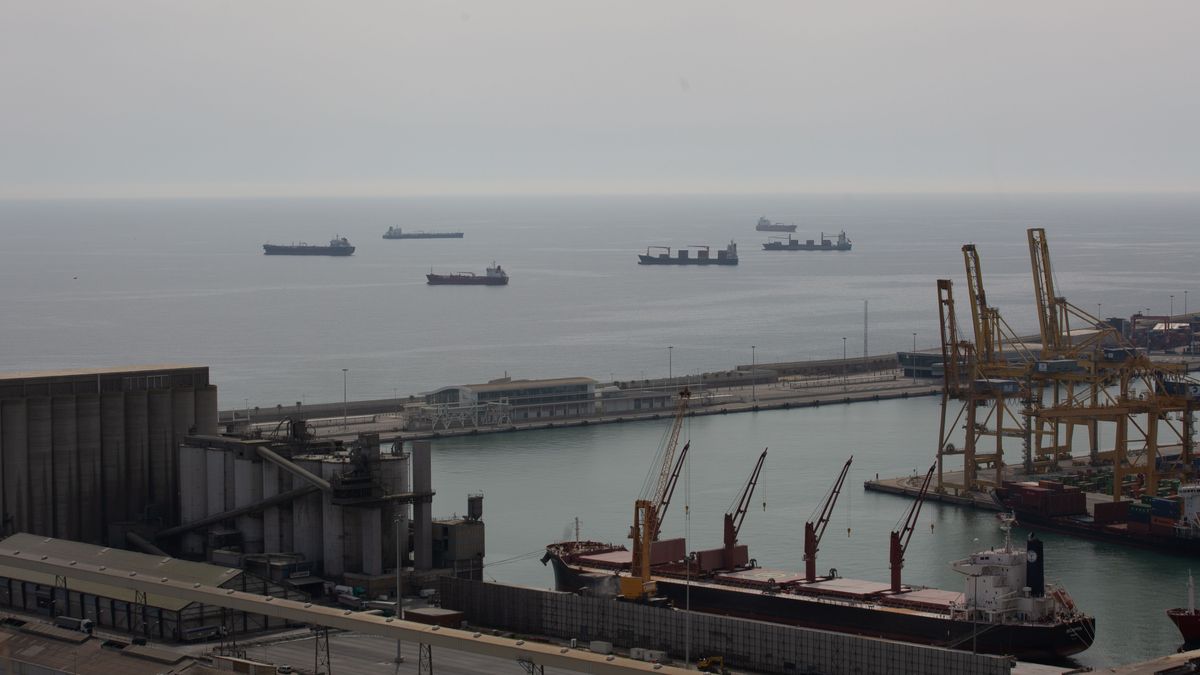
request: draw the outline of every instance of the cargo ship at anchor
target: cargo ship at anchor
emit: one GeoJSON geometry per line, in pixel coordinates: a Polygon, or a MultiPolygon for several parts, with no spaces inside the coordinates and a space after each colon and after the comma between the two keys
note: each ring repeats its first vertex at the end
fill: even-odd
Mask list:
{"type": "Polygon", "coordinates": [[[913,532],[936,465],[927,472],[920,492],[890,539],[891,583],[844,579],[833,570],[823,577],[816,573],[817,551],[853,458],[846,462],[838,479],[817,510],[818,518],[804,524],[804,572],[759,567],[737,536],[766,454],[765,450],[735,505],[725,516],[724,547],[687,554],[684,539],[656,539],[690,444],[685,444],[678,462],[672,458],[689,391],[684,390],[676,420],[660,453],[663,462],[657,481],[651,474],[642,498],[636,501],[630,547],[577,539],[548,545],[541,562],[552,566],[557,590],[652,604],[669,604],[697,611],[858,635],[1032,659],[1054,660],[1086,650],[1095,640],[1095,619],[1079,610],[1065,589],[1045,582],[1044,544],[1033,536],[1023,549],[1011,543],[1012,518],[1003,518],[1004,546],[978,552],[951,564],[965,579],[962,593],[902,584],[901,575],[905,552],[913,532]]]}
{"type": "Polygon", "coordinates": [[[639,254],[639,264],[646,265],[738,265],[737,245],[732,241],[724,250],[717,251],[714,258],[710,253],[710,247],[705,245],[677,249],[676,254],[672,257],[670,247],[658,246],[652,246],[648,247],[645,254],[639,254]],[[689,248],[696,249],[694,258],[689,248]],[[655,250],[662,251],[661,253],[651,254],[655,250]]]}
{"type": "Polygon", "coordinates": [[[852,250],[852,244],[843,230],[838,235],[836,242],[828,239],[823,232],[818,243],[811,239],[804,242],[793,238],[789,235],[786,239],[778,238],[763,244],[763,250],[806,251],[848,251],[852,250]]]}
{"type": "Polygon", "coordinates": [[[493,266],[487,268],[484,275],[477,275],[472,272],[461,272],[449,274],[436,274],[432,272],[427,275],[427,285],[507,285],[509,278],[506,272],[498,265],[493,262],[493,266]]]}
{"type": "Polygon", "coordinates": [[[388,231],[384,234],[382,238],[387,239],[431,239],[454,238],[464,238],[464,232],[427,232],[423,231],[411,232],[403,232],[402,228],[396,227],[389,227],[388,231]]]}
{"type": "Polygon", "coordinates": [[[347,238],[338,236],[331,240],[328,246],[323,246],[301,242],[288,245],[263,244],[264,255],[310,255],[333,256],[348,256],[353,254],[356,249],[349,242],[347,238]]]}
{"type": "Polygon", "coordinates": [[[773,222],[764,217],[760,217],[756,226],[756,231],[779,232],[795,232],[798,227],[794,224],[786,224],[777,222],[773,222]]]}

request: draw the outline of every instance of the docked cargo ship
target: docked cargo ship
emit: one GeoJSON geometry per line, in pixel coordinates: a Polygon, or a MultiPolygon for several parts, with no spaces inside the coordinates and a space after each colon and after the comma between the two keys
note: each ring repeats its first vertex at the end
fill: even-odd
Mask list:
{"type": "Polygon", "coordinates": [[[484,275],[477,275],[472,272],[461,272],[443,275],[432,272],[426,275],[428,285],[507,285],[509,278],[506,272],[498,265],[493,262],[493,266],[487,268],[484,275]]]}
{"type": "Polygon", "coordinates": [[[763,250],[779,251],[848,251],[852,250],[852,244],[843,230],[838,234],[836,242],[827,238],[822,232],[819,242],[810,239],[802,242],[789,236],[785,238],[776,238],[763,244],[763,250]]]}
{"type": "MultiPolygon", "coordinates": [[[[696,611],[951,648],[1009,655],[1022,659],[1055,659],[1084,651],[1094,642],[1095,620],[1078,609],[1065,589],[1045,582],[1043,543],[1032,535],[1024,548],[1013,547],[1006,522],[1004,546],[978,552],[951,564],[954,570],[964,575],[964,590],[959,592],[903,585],[896,592],[890,584],[841,578],[834,571],[809,582],[804,573],[758,567],[747,555],[745,546],[738,546],[734,556],[739,565],[705,570],[697,556],[685,556],[682,539],[653,542],[650,571],[658,594],[678,606],[696,611]]],[[[624,547],[590,541],[572,541],[550,545],[542,561],[552,563],[557,590],[615,597],[622,578],[629,578],[632,554],[624,547]]]]}
{"type": "Polygon", "coordinates": [[[1004,508],[1012,511],[1025,527],[1174,553],[1193,555],[1200,554],[1200,484],[1180,486],[1177,496],[1166,498],[1144,496],[1137,500],[1130,500],[1097,502],[1089,515],[1085,494],[1078,487],[1051,480],[1042,480],[1034,482],[1005,482],[996,491],[996,498],[1004,508]]]}
{"type": "Polygon", "coordinates": [[[786,224],[777,222],[773,222],[764,217],[760,217],[756,226],[756,231],[779,232],[795,232],[798,227],[794,224],[786,224]]]}
{"type": "Polygon", "coordinates": [[[410,232],[403,232],[402,228],[396,227],[389,227],[387,232],[383,236],[384,239],[431,239],[454,238],[464,238],[464,232],[428,232],[424,231],[410,232]]]}
{"type": "Polygon", "coordinates": [[[639,264],[648,265],[738,265],[738,258],[736,244],[732,241],[725,249],[717,251],[715,258],[711,255],[709,246],[694,246],[690,248],[695,249],[695,256],[689,248],[682,248],[676,250],[675,255],[671,255],[671,247],[655,246],[648,247],[645,254],[639,254],[639,264]],[[651,254],[656,250],[662,252],[651,254]]]}
{"type": "Polygon", "coordinates": [[[345,237],[338,236],[331,240],[328,246],[309,244],[303,242],[286,245],[263,244],[264,255],[310,255],[333,256],[348,256],[354,254],[355,248],[345,237]]]}
{"type": "Polygon", "coordinates": [[[1190,646],[1200,644],[1200,613],[1196,612],[1195,601],[1195,591],[1193,579],[1189,571],[1188,586],[1188,608],[1174,608],[1167,611],[1168,616],[1180,631],[1186,645],[1190,646]]]}

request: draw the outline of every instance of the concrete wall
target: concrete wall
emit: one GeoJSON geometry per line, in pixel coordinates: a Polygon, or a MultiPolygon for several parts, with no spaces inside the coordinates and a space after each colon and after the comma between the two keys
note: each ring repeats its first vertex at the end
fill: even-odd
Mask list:
{"type": "Polygon", "coordinates": [[[141,518],[148,511],[169,523],[177,520],[179,487],[175,445],[192,428],[199,433],[216,433],[216,388],[208,384],[207,368],[187,367],[131,369],[107,369],[0,375],[0,507],[3,511],[3,532],[22,531],[98,544],[124,546],[124,542],[107,542],[107,524],[141,518]]]}
{"type": "Polygon", "coordinates": [[[468,622],[480,626],[581,641],[602,640],[623,648],[637,647],[667,651],[671,657],[682,661],[690,633],[690,655],[693,660],[708,654],[723,654],[727,666],[766,672],[839,674],[868,673],[883,675],[928,675],[968,673],[975,675],[1007,675],[1011,670],[1008,658],[897,642],[692,612],[674,611],[600,598],[587,598],[572,594],[443,577],[438,580],[442,608],[464,611],[468,622]]]}

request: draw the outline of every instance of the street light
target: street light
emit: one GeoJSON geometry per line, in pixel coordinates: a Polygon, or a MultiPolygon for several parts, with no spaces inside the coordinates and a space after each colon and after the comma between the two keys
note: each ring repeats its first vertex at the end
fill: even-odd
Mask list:
{"type": "Polygon", "coordinates": [[[915,385],[917,381],[916,362],[916,350],[917,352],[916,344],[917,332],[912,332],[913,340],[913,348],[912,355],[910,358],[910,364],[912,371],[913,382],[915,385]]]}
{"type": "Polygon", "coordinates": [[[1173,306],[1174,296],[1175,298],[1174,293],[1169,296],[1170,300],[1170,317],[1173,318],[1174,316],[1173,306]]]}
{"type": "Polygon", "coordinates": [[[756,345],[751,345],[752,353],[752,367],[751,371],[752,387],[752,401],[757,402],[756,395],[756,358],[755,353],[756,345]]]}
{"type": "MultiPolygon", "coordinates": [[[[401,529],[402,518],[397,514],[394,518],[395,530],[396,560],[395,558],[396,580],[396,606],[393,616],[397,616],[400,620],[404,620],[404,614],[401,587],[401,529]]],[[[404,662],[401,645],[401,639],[397,639],[396,650],[396,657],[395,662],[399,664],[404,662]]]]}
{"type": "Polygon", "coordinates": [[[846,391],[847,389],[847,371],[846,342],[847,338],[844,336],[842,337],[843,343],[843,390],[846,391]]]}
{"type": "Polygon", "coordinates": [[[344,388],[343,397],[343,430],[348,428],[347,416],[348,404],[348,386],[347,384],[348,368],[342,368],[343,376],[343,390],[344,388]]]}
{"type": "Polygon", "coordinates": [[[669,367],[668,370],[668,380],[670,381],[672,379],[673,369],[672,371],[673,350],[673,346],[668,346],[669,367]]]}

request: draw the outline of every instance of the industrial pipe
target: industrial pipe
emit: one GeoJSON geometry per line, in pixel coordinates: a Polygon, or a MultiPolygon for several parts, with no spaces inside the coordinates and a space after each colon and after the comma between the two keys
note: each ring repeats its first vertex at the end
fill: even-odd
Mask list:
{"type": "Polygon", "coordinates": [[[275,464],[281,468],[321,489],[322,491],[327,493],[332,492],[332,487],[330,483],[278,454],[265,447],[259,446],[256,449],[260,457],[275,464]]]}
{"type": "Polygon", "coordinates": [[[181,525],[159,531],[155,535],[155,539],[164,539],[181,534],[229,519],[255,512],[280,504],[289,502],[317,491],[317,486],[306,485],[287,492],[281,493],[252,504],[209,516],[181,525]]]}
{"type": "Polygon", "coordinates": [[[148,554],[166,557],[170,557],[167,553],[133,531],[126,531],[126,538],[127,542],[144,552],[148,554]]]}

